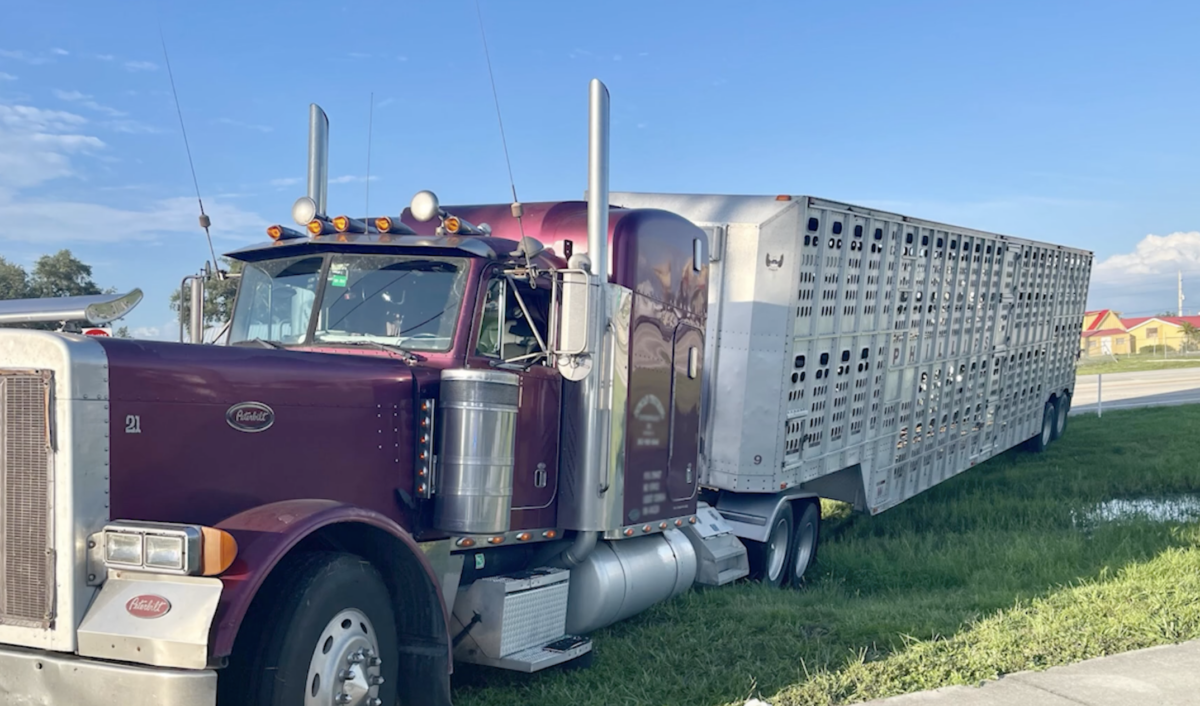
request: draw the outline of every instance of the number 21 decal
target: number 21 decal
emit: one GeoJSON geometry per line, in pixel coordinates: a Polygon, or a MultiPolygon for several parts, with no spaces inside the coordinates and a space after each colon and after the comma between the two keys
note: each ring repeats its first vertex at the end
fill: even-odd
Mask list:
{"type": "Polygon", "coordinates": [[[125,419],[125,432],[128,434],[141,434],[141,426],[140,415],[127,415],[125,419]]]}

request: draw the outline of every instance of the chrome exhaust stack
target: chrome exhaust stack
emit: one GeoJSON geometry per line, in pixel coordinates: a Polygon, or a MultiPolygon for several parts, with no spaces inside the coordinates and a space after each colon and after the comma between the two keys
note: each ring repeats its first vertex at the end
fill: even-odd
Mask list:
{"type": "Polygon", "coordinates": [[[329,120],[324,111],[316,103],[310,104],[308,150],[307,195],[316,205],[316,216],[325,217],[327,212],[328,162],[328,146],[329,120]]]}

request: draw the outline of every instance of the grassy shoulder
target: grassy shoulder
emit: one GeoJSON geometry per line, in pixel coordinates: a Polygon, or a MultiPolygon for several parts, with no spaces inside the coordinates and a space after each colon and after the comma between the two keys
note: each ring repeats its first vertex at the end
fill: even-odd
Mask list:
{"type": "Polygon", "coordinates": [[[1039,668],[1200,636],[1200,527],[1183,516],[1166,521],[1133,513],[1119,519],[1097,513],[1106,501],[1191,497],[1200,493],[1200,437],[1179,432],[1200,424],[1200,407],[1180,407],[1074,418],[1065,438],[1041,456],[1012,453],[985,463],[877,517],[846,515],[831,503],[812,584],[803,590],[779,591],[748,583],[692,592],[595,635],[596,662],[591,670],[524,675],[461,667],[456,672],[454,703],[467,706],[501,704],[738,704],[753,695],[779,705],[839,704],[953,684],[968,684],[1022,669],[1039,668]]]}
{"type": "Polygon", "coordinates": [[[1077,375],[1090,375],[1189,368],[1200,367],[1200,357],[1194,358],[1164,358],[1160,356],[1138,354],[1138,355],[1121,356],[1116,360],[1099,360],[1092,362],[1083,362],[1077,368],[1077,375]]]}

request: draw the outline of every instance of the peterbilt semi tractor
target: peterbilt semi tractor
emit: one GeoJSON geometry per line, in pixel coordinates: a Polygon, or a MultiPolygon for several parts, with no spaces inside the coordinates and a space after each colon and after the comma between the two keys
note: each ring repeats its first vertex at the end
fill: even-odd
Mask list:
{"type": "Polygon", "coordinates": [[[608,193],[608,92],[595,80],[591,86],[586,200],[452,207],[423,191],[398,216],[329,217],[325,193],[328,120],[317,106],[310,108],[309,192],[292,210],[297,226],[272,226],[264,243],[229,254],[244,263],[227,345],[193,345],[11,329],[0,330],[0,464],[3,512],[0,570],[0,694],[11,703],[134,706],[448,704],[455,661],[530,673],[590,656],[592,633],[690,589],[754,579],[781,586],[802,584],[815,559],[823,497],[874,515],[1018,444],[1039,451],[1063,433],[1074,384],[1073,368],[1091,264],[1091,253],[809,197],[608,193]]]}

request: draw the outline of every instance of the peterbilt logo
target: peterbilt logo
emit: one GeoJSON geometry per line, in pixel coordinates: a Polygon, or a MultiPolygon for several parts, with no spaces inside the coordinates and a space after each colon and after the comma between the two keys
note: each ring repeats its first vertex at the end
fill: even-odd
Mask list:
{"type": "Polygon", "coordinates": [[[272,426],[275,418],[273,410],[267,405],[257,402],[243,402],[230,407],[226,413],[226,420],[231,427],[239,431],[252,433],[264,431],[272,426]]]}
{"type": "Polygon", "coordinates": [[[151,594],[144,594],[133,597],[126,603],[125,608],[128,613],[135,617],[145,619],[155,619],[167,614],[171,608],[170,602],[164,597],[151,594]]]}

